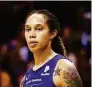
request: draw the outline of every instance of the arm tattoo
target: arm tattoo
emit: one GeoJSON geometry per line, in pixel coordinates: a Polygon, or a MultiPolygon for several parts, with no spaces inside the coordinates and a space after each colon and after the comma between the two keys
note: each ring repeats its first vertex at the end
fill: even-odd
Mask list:
{"type": "Polygon", "coordinates": [[[67,85],[67,87],[82,87],[81,79],[80,78],[77,71],[73,69],[69,68],[68,71],[63,71],[63,77],[67,85]]]}
{"type": "Polygon", "coordinates": [[[54,76],[59,75],[60,77],[60,73],[61,69],[59,69],[59,67],[55,70],[54,71],[54,76]]]}

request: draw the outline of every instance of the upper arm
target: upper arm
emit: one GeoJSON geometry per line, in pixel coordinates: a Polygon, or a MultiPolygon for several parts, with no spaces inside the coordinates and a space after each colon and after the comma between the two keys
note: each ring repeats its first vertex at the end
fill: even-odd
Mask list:
{"type": "Polygon", "coordinates": [[[55,68],[53,75],[53,80],[57,87],[82,87],[82,84],[81,79],[77,70],[74,64],[68,60],[64,59],[59,61],[58,62],[55,68]]]}
{"type": "Polygon", "coordinates": [[[24,76],[21,81],[20,84],[20,86],[18,87],[23,87],[24,79],[25,81],[25,76],[24,76]]]}

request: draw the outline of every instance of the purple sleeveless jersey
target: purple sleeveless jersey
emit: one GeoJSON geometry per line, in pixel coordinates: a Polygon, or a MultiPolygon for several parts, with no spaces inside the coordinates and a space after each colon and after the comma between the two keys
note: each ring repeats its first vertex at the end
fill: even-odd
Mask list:
{"type": "Polygon", "coordinates": [[[54,83],[53,82],[53,72],[58,60],[63,59],[61,58],[65,58],[61,55],[59,54],[57,55],[46,63],[41,67],[37,70],[35,71],[32,70],[34,69],[29,69],[26,74],[25,76],[25,80],[23,84],[23,87],[56,87],[54,83]]]}

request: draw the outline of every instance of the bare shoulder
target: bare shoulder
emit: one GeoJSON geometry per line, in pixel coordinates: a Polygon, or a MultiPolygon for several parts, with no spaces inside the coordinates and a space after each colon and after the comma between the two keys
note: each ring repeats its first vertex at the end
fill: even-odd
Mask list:
{"type": "Polygon", "coordinates": [[[82,84],[82,82],[78,72],[74,64],[70,61],[66,59],[62,59],[58,61],[54,70],[53,75],[53,81],[57,87],[83,87],[82,84]]]}
{"type": "Polygon", "coordinates": [[[25,76],[24,76],[21,81],[20,84],[20,86],[18,87],[23,87],[24,79],[25,81],[25,76]]]}

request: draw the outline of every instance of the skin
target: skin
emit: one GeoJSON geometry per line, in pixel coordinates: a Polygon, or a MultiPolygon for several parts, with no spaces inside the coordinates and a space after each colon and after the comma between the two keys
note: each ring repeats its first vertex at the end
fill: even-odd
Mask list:
{"type": "MultiPolygon", "coordinates": [[[[51,38],[52,39],[57,35],[57,31],[56,30],[52,32],[49,31],[49,28],[47,23],[46,25],[46,21],[43,15],[41,14],[34,13],[33,15],[32,13],[31,17],[30,15],[26,22],[25,27],[25,36],[28,46],[30,50],[31,51],[33,52],[35,64],[33,68],[34,72],[35,71],[42,66],[56,55],[58,54],[54,52],[51,47],[51,40],[52,42],[51,38]],[[37,43],[30,44],[30,42],[31,42],[34,41],[37,43]]],[[[77,71],[75,67],[70,61],[62,59],[63,60],[58,61],[56,65],[55,69],[53,73],[53,81],[56,86],[57,87],[82,87],[81,82],[81,80],[77,71]]],[[[23,87],[21,84],[20,87],[23,87]]],[[[20,83],[23,83],[23,79],[22,82],[20,83]]]]}
{"type": "Polygon", "coordinates": [[[30,50],[34,53],[36,53],[40,51],[42,50],[40,49],[44,50],[47,46],[49,43],[50,45],[50,40],[49,42],[50,37],[49,33],[49,29],[45,22],[44,18],[40,15],[36,14],[33,14],[33,15],[29,17],[26,23],[25,28],[25,37],[30,50]],[[36,46],[34,47],[30,46],[29,42],[31,41],[35,41],[38,42],[36,46]]]}

